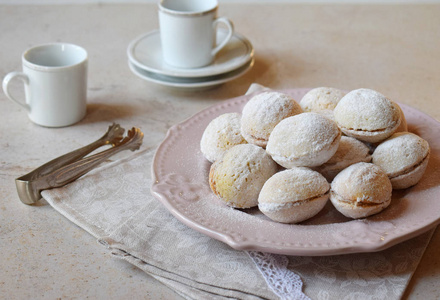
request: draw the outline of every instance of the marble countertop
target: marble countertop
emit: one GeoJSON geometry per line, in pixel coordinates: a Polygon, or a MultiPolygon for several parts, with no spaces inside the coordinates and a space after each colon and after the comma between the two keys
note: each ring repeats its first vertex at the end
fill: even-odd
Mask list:
{"type": "MultiPolygon", "coordinates": [[[[4,77],[8,72],[21,69],[21,53],[30,46],[53,41],[76,43],[89,51],[88,105],[87,116],[74,126],[52,129],[37,126],[29,121],[24,110],[0,93],[0,247],[1,253],[0,296],[5,299],[31,299],[92,298],[181,299],[178,295],[133,266],[114,258],[89,234],[73,224],[53,209],[43,200],[33,207],[20,203],[13,180],[53,158],[89,143],[100,137],[110,123],[116,122],[127,128],[134,126],[140,127],[145,133],[144,146],[156,146],[164,137],[169,127],[187,118],[202,109],[223,100],[244,94],[253,81],[274,89],[329,86],[348,90],[364,87],[375,89],[396,101],[410,105],[440,121],[440,4],[411,5],[313,4],[263,3],[254,4],[237,2],[221,4],[219,14],[233,19],[237,31],[247,37],[254,44],[256,61],[254,67],[242,77],[218,87],[203,91],[184,91],[166,88],[140,79],[131,73],[127,65],[126,48],[130,41],[142,34],[158,28],[156,4],[0,5],[1,50],[0,61],[0,78],[4,77]]],[[[404,299],[429,299],[440,298],[440,254],[440,230],[437,229],[405,293],[404,299]]],[[[23,87],[18,83],[11,88],[16,95],[23,95],[23,87]]]]}

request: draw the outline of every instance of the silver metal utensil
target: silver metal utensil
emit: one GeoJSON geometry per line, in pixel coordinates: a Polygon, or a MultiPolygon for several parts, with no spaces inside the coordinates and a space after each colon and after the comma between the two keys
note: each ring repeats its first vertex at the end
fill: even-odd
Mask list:
{"type": "Polygon", "coordinates": [[[139,149],[142,143],[143,138],[143,134],[139,129],[134,127],[128,131],[127,136],[123,138],[124,129],[117,124],[112,124],[108,129],[105,135],[91,144],[61,156],[43,165],[31,172],[15,180],[18,193],[20,200],[26,204],[33,204],[40,200],[42,190],[60,187],[75,180],[85,174],[111,156],[121,151],[126,150],[134,151],[139,149]],[[86,157],[86,156],[103,145],[111,145],[112,147],[98,153],[86,157]]]}

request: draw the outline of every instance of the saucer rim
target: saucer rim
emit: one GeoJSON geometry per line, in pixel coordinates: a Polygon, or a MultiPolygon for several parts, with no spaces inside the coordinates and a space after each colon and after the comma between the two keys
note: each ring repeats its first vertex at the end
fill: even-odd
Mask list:
{"type": "Polygon", "coordinates": [[[150,36],[158,35],[160,32],[159,28],[146,33],[142,34],[130,42],[127,48],[127,55],[131,63],[137,66],[137,67],[146,71],[167,76],[186,78],[199,77],[207,77],[224,74],[240,68],[249,63],[254,57],[254,48],[251,42],[246,37],[239,33],[234,31],[233,36],[234,37],[240,40],[247,50],[246,55],[241,56],[244,58],[233,64],[226,66],[218,66],[217,69],[211,64],[204,67],[192,69],[180,69],[171,67],[167,70],[154,68],[146,65],[136,58],[134,52],[139,42],[150,36]],[[209,67],[213,69],[211,72],[207,71],[209,67]]]}
{"type": "MultiPolygon", "coordinates": [[[[226,73],[217,75],[214,77],[220,77],[219,79],[202,81],[198,81],[193,83],[179,83],[163,80],[159,78],[154,78],[140,73],[136,68],[140,69],[145,72],[150,73],[154,75],[158,75],[167,77],[171,77],[178,80],[180,77],[173,76],[169,76],[152,72],[139,68],[128,59],[128,65],[131,72],[135,75],[141,79],[161,85],[169,87],[177,88],[182,89],[197,89],[211,87],[219,85],[235,79],[242,76],[246,73],[252,68],[255,63],[255,59],[253,57],[248,63],[236,69],[226,73]],[[233,73],[235,74],[227,76],[227,73],[233,73]]],[[[203,76],[198,78],[203,79],[203,76]]],[[[193,79],[191,78],[184,78],[187,79],[193,79]]]]}

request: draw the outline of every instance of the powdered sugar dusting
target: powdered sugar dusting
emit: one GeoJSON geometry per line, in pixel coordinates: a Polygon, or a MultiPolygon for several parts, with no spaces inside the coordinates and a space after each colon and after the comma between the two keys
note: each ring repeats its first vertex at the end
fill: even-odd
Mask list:
{"type": "Polygon", "coordinates": [[[209,178],[213,192],[229,205],[234,207],[245,208],[256,206],[258,202],[258,195],[263,185],[277,170],[277,165],[263,149],[257,146],[250,144],[242,144],[234,147],[227,151],[223,157],[212,165],[209,178]]]}
{"type": "Polygon", "coordinates": [[[341,171],[347,167],[355,163],[362,162],[371,162],[371,156],[369,153],[369,148],[363,143],[351,137],[343,136],[342,135],[339,145],[338,149],[333,157],[328,160],[327,162],[320,166],[313,168],[317,171],[321,173],[325,178],[331,182],[336,175],[341,171]]]}
{"type": "Polygon", "coordinates": [[[242,113],[242,119],[241,128],[242,134],[248,142],[257,144],[261,146],[265,146],[270,134],[275,126],[282,120],[288,117],[298,114],[302,112],[300,105],[290,96],[282,93],[271,91],[266,91],[251,98],[244,107],[242,113]],[[260,145],[257,140],[262,140],[260,145]]]}
{"type": "Polygon", "coordinates": [[[326,193],[329,189],[329,184],[323,176],[317,172],[305,167],[293,167],[295,168],[285,170],[277,173],[267,180],[260,193],[259,200],[259,204],[268,203],[273,203],[277,204],[288,203],[293,203],[299,201],[308,200],[326,193]]]}
{"type": "Polygon", "coordinates": [[[277,162],[286,167],[292,167],[285,160],[297,166],[318,166],[325,162],[333,156],[337,149],[340,137],[340,131],[335,122],[321,115],[314,113],[303,113],[298,115],[285,119],[278,124],[274,129],[269,139],[267,147],[267,151],[277,162]]]}
{"type": "Polygon", "coordinates": [[[416,135],[408,132],[398,133],[393,135],[385,141],[380,144],[375,150],[373,154],[373,163],[383,168],[389,177],[393,177],[405,173],[415,167],[416,165],[421,163],[429,154],[429,145],[427,141],[416,135]]]}
{"type": "Polygon", "coordinates": [[[222,157],[226,151],[236,145],[246,143],[246,140],[242,137],[240,128],[241,124],[241,113],[227,113],[221,115],[210,122],[203,133],[200,143],[200,147],[203,154],[209,161],[213,162],[222,157]]]}
{"type": "Polygon", "coordinates": [[[332,111],[336,106],[340,100],[346,93],[341,90],[335,88],[327,87],[319,87],[314,89],[313,89],[306,93],[300,102],[300,106],[301,106],[304,112],[319,112],[323,110],[328,110],[332,111]]]}
{"type": "Polygon", "coordinates": [[[374,131],[397,127],[400,123],[400,110],[388,99],[383,95],[371,89],[360,89],[349,92],[341,99],[334,110],[334,117],[339,126],[348,129],[353,130],[374,131]]]}
{"type": "Polygon", "coordinates": [[[373,164],[361,162],[360,163],[354,164],[345,169],[336,176],[331,184],[331,188],[334,193],[339,195],[342,198],[349,202],[372,203],[383,203],[391,199],[392,188],[391,183],[387,176],[381,168],[373,164]]]}

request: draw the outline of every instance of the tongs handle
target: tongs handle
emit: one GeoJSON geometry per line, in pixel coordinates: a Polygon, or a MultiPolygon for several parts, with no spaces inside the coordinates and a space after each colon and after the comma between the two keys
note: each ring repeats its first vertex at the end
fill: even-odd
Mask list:
{"type": "Polygon", "coordinates": [[[29,173],[18,178],[19,180],[30,181],[45,176],[54,171],[89,154],[102,146],[109,145],[113,146],[123,139],[123,135],[126,130],[119,125],[113,123],[108,129],[106,133],[102,137],[95,141],[83,147],[58,157],[48,162],[29,173]]]}
{"type": "Polygon", "coordinates": [[[35,204],[41,197],[41,190],[59,187],[75,180],[86,173],[111,156],[123,150],[129,149],[133,151],[138,149],[142,143],[143,134],[139,129],[135,128],[129,131],[127,137],[123,138],[124,129],[114,123],[108,130],[106,134],[95,142],[57,158],[47,163],[28,174],[16,179],[17,190],[21,201],[26,204],[35,204]],[[99,153],[86,157],[85,156],[100,147],[109,144],[113,145],[113,147],[99,153]]]}
{"type": "Polygon", "coordinates": [[[99,153],[81,159],[59,169],[54,171],[51,175],[45,178],[46,187],[42,186],[42,189],[60,187],[75,180],[85,174],[113,155],[124,150],[129,150],[134,151],[139,149],[142,143],[143,133],[138,128],[134,128],[128,132],[128,136],[115,146],[99,153]]]}

